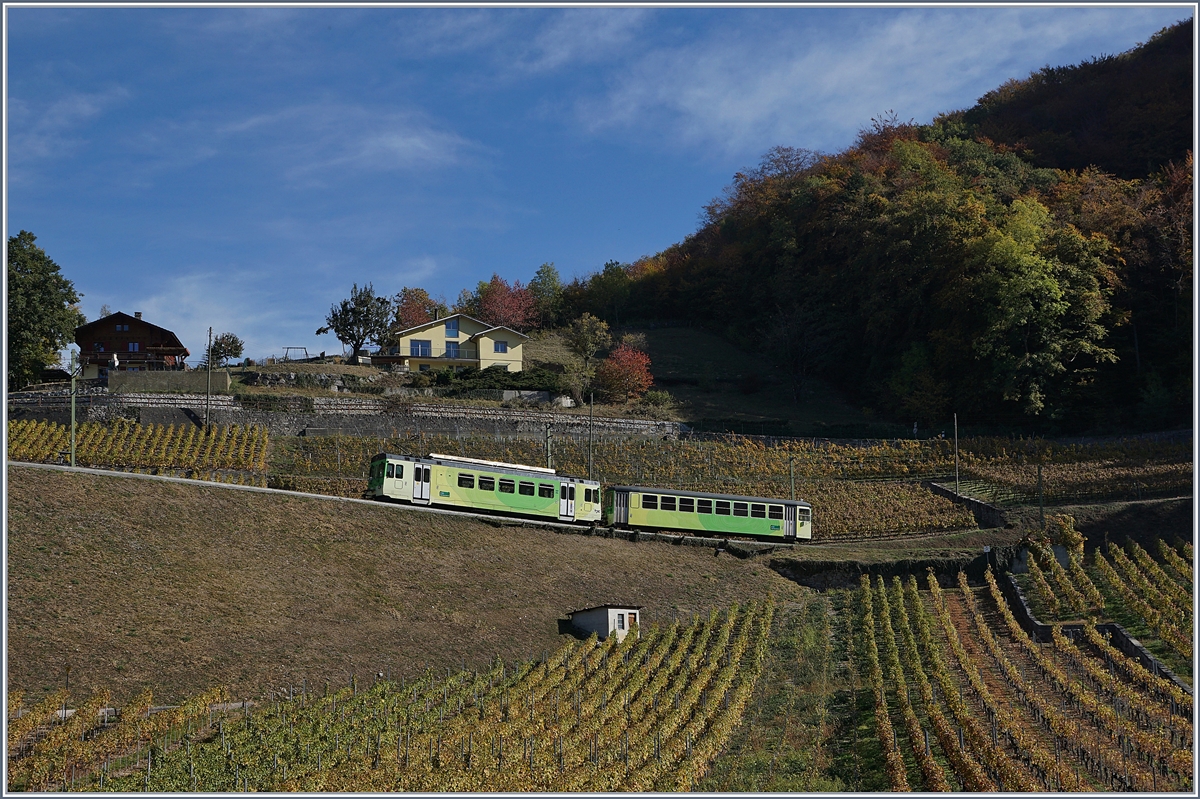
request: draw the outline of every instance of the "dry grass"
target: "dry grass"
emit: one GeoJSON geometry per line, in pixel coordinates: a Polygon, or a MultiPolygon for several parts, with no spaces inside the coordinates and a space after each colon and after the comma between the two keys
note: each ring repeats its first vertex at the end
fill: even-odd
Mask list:
{"type": "Polygon", "coordinates": [[[118,703],[149,686],[159,701],[174,701],[217,683],[229,686],[235,696],[252,698],[287,684],[345,684],[353,673],[415,674],[423,665],[482,665],[498,653],[507,660],[533,658],[562,644],[558,622],[568,611],[609,600],[643,603],[647,622],[663,621],[773,591],[783,600],[804,591],[758,562],[713,555],[712,550],[566,535],[404,510],[120,478],[15,468],[9,470],[8,606],[8,681],[31,702],[61,683],[69,664],[72,690],[83,694],[109,687],[118,703]]]}

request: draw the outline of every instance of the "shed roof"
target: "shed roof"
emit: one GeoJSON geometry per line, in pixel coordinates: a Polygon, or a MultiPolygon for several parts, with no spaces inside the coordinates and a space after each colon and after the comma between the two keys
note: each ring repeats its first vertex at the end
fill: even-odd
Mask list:
{"type": "Polygon", "coordinates": [[[646,606],[630,604],[608,603],[567,612],[567,616],[571,616],[591,610],[604,609],[618,609],[641,610],[646,606]]]}

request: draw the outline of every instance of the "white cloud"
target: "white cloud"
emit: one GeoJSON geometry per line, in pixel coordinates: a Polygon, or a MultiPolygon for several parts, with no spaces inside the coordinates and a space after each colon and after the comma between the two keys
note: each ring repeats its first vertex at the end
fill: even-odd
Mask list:
{"type": "Polygon", "coordinates": [[[634,41],[647,22],[649,11],[645,9],[586,8],[557,12],[529,41],[518,63],[522,69],[537,71],[558,69],[566,65],[618,59],[634,41]]]}
{"type": "Polygon", "coordinates": [[[778,9],[735,18],[741,25],[720,25],[682,44],[650,49],[612,73],[605,93],[578,99],[572,111],[579,125],[593,133],[617,132],[664,139],[669,144],[714,148],[727,154],[757,152],[780,143],[831,150],[845,146],[870,118],[893,108],[901,118],[925,122],[938,113],[972,105],[977,97],[1010,77],[1022,78],[1056,56],[1063,47],[1120,29],[1132,20],[1131,9],[931,9],[902,11],[866,8],[845,11],[836,28],[807,9],[778,9]]]}
{"type": "Polygon", "coordinates": [[[419,113],[374,109],[342,103],[315,103],[294,106],[217,126],[217,134],[229,138],[230,146],[255,151],[277,164],[285,176],[294,180],[318,181],[332,170],[354,170],[367,172],[434,169],[460,165],[483,151],[480,146],[451,131],[440,128],[419,113]]]}
{"type": "Polygon", "coordinates": [[[63,158],[76,152],[88,141],[82,132],[92,120],[119,105],[130,97],[130,91],[123,86],[114,85],[97,92],[71,92],[48,101],[11,95],[8,100],[9,122],[9,162],[11,166],[43,159],[63,158]]]}

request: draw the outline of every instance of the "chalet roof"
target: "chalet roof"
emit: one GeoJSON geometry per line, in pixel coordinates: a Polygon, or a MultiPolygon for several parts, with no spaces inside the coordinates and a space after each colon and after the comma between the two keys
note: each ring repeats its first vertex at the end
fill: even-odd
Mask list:
{"type": "Polygon", "coordinates": [[[474,339],[501,330],[506,331],[514,334],[524,339],[528,339],[530,337],[507,326],[497,325],[499,326],[494,326],[469,337],[468,340],[474,339]]]}
{"type": "Polygon", "coordinates": [[[176,347],[186,350],[176,334],[172,331],[149,322],[142,318],[135,317],[121,312],[116,312],[80,326],[75,329],[75,337],[77,344],[80,336],[89,335],[95,330],[99,330],[101,325],[118,323],[127,324],[137,324],[164,334],[164,344],[168,347],[176,347]]]}
{"type": "Polygon", "coordinates": [[[444,323],[447,319],[462,318],[468,319],[487,328],[488,323],[465,314],[461,313],[456,313],[445,316],[399,331],[393,335],[401,336],[426,328],[432,325],[444,323]]]}
{"type": "Polygon", "coordinates": [[[568,612],[567,615],[571,616],[593,610],[604,609],[617,609],[640,610],[646,606],[632,604],[610,603],[606,603],[568,612]]]}
{"type": "Polygon", "coordinates": [[[489,323],[463,313],[450,314],[400,331],[394,334],[398,337],[407,335],[413,332],[422,330],[434,325],[441,324],[450,319],[459,318],[468,319],[486,328],[484,330],[467,338],[469,340],[499,330],[507,331],[523,338],[528,339],[527,335],[506,326],[501,325],[489,326],[489,323]]]}

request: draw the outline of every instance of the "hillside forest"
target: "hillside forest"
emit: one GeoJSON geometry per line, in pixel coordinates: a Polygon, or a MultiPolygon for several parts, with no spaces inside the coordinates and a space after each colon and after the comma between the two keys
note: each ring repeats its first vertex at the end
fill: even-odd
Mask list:
{"type": "MultiPolygon", "coordinates": [[[[611,262],[595,273],[562,286],[552,265],[546,264],[527,288],[526,328],[560,325],[587,311],[614,326],[650,320],[703,324],[744,347],[767,353],[788,390],[798,397],[814,377],[831,382],[858,405],[895,420],[944,425],[954,412],[994,428],[1051,434],[1164,428],[1187,423],[1191,407],[1192,285],[1191,20],[1185,20],[1131,51],[1067,67],[1048,67],[1021,81],[1009,81],[968,110],[947,113],[922,126],[882,113],[843,152],[824,154],[784,145],[772,149],[704,209],[700,229],[680,243],[630,264],[611,262]]],[[[512,305],[511,286],[499,277],[460,297],[453,309],[489,314],[488,292],[512,305]]]]}

